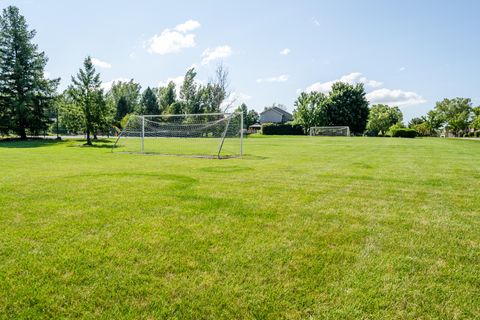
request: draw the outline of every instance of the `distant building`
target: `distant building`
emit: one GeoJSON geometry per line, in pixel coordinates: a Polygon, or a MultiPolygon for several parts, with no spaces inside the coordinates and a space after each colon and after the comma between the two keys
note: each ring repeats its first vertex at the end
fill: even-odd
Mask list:
{"type": "Polygon", "coordinates": [[[260,123],[282,123],[287,122],[293,120],[293,115],[288,112],[277,107],[273,107],[273,108],[268,109],[260,113],[260,123]]]}
{"type": "Polygon", "coordinates": [[[256,133],[260,131],[262,127],[261,124],[257,123],[256,124],[250,125],[248,128],[248,133],[256,133]]]}

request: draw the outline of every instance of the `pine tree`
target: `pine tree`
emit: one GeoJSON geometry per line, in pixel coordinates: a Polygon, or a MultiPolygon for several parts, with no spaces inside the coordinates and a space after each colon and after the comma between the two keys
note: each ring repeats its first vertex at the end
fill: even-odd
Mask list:
{"type": "Polygon", "coordinates": [[[122,96],[118,101],[117,105],[116,106],[116,119],[120,119],[121,121],[128,113],[129,115],[129,105],[126,97],[124,96],[122,96]]]}
{"type": "Polygon", "coordinates": [[[51,80],[44,78],[44,69],[48,60],[44,52],[39,52],[37,45],[32,42],[36,34],[35,30],[29,30],[25,18],[19,13],[19,9],[12,5],[3,10],[0,20],[0,129],[4,132],[12,131],[19,135],[21,139],[26,139],[28,130],[31,134],[36,135],[47,128],[49,121],[47,113],[54,101],[55,91],[58,85],[59,79],[51,80]]]}
{"type": "Polygon", "coordinates": [[[142,96],[141,103],[141,113],[144,114],[151,115],[155,115],[160,113],[158,104],[157,99],[153,91],[150,87],[147,87],[142,96]]]}
{"type": "Polygon", "coordinates": [[[86,145],[92,145],[91,138],[91,134],[96,134],[97,130],[104,128],[108,117],[108,109],[103,97],[103,90],[101,87],[100,74],[96,72],[92,62],[91,57],[87,57],[84,61],[84,69],[80,69],[75,78],[72,75],[72,84],[69,88],[69,91],[74,101],[83,110],[85,124],[84,125],[87,137],[87,141],[86,145]]]}

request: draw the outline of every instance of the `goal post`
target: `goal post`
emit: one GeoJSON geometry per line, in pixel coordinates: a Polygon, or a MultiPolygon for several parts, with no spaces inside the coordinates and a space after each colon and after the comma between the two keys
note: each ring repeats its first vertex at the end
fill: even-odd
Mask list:
{"type": "Polygon", "coordinates": [[[311,127],[309,131],[310,136],[350,136],[350,130],[348,126],[324,126],[322,127],[311,127]]]}
{"type": "Polygon", "coordinates": [[[243,157],[243,113],[239,112],[229,113],[183,114],[159,115],[130,115],[126,124],[113,145],[112,152],[118,152],[173,155],[216,158],[243,157]]]}

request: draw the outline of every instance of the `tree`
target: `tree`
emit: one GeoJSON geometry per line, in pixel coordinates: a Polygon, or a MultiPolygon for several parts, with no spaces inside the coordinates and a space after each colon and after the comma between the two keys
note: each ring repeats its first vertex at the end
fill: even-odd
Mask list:
{"type": "Polygon", "coordinates": [[[184,109],[184,113],[194,114],[196,113],[200,113],[198,109],[199,109],[197,101],[197,85],[195,82],[195,78],[197,73],[193,67],[186,72],[184,79],[183,84],[180,90],[180,99],[182,100],[184,109]]]}
{"type": "Polygon", "coordinates": [[[472,109],[474,116],[473,116],[471,125],[473,129],[477,130],[480,129],[480,106],[479,106],[472,109]]]}
{"type": "Polygon", "coordinates": [[[165,114],[181,114],[184,107],[183,103],[181,101],[177,101],[173,103],[167,108],[165,114]]]}
{"type": "Polygon", "coordinates": [[[84,61],[84,69],[80,69],[75,78],[72,75],[72,83],[69,87],[69,92],[75,102],[81,109],[84,115],[84,126],[87,138],[86,145],[92,145],[91,134],[95,134],[97,130],[106,126],[107,118],[108,117],[106,104],[103,98],[103,90],[101,87],[100,74],[96,72],[92,62],[91,57],[87,57],[84,61]]]}
{"type": "Polygon", "coordinates": [[[455,135],[459,135],[463,131],[467,130],[469,125],[472,112],[472,106],[471,99],[467,98],[456,98],[452,99],[445,99],[441,101],[436,103],[435,110],[442,121],[445,125],[446,129],[452,131],[455,135]]]}
{"type": "Polygon", "coordinates": [[[150,87],[147,87],[142,96],[141,103],[140,101],[141,109],[141,114],[156,115],[160,113],[159,107],[156,96],[155,95],[153,91],[150,87]]]}
{"type": "Polygon", "coordinates": [[[365,130],[367,123],[369,113],[368,102],[365,97],[365,91],[362,84],[351,85],[346,83],[338,82],[333,84],[330,94],[326,103],[326,126],[348,126],[353,134],[362,134],[365,130]]]}
{"type": "Polygon", "coordinates": [[[244,129],[256,123],[258,123],[260,117],[259,116],[258,114],[254,109],[248,110],[247,104],[243,103],[235,110],[238,112],[242,112],[243,116],[243,119],[244,129]]]}
{"type": "Polygon", "coordinates": [[[326,121],[326,115],[325,102],[327,101],[327,97],[323,93],[317,92],[312,92],[308,93],[302,92],[295,102],[294,104],[296,108],[293,114],[295,123],[303,126],[306,132],[309,132],[311,127],[318,126],[324,126],[326,121]]]}
{"type": "Polygon", "coordinates": [[[369,112],[368,121],[366,129],[372,135],[377,135],[380,133],[383,137],[390,127],[396,124],[401,123],[403,119],[403,115],[400,109],[396,106],[392,107],[382,104],[378,104],[371,107],[369,112]]]}
{"type": "MultiPolygon", "coordinates": [[[[227,92],[228,88],[228,70],[221,65],[218,65],[216,72],[216,76],[214,80],[210,80],[206,85],[198,84],[196,80],[197,73],[194,68],[189,69],[185,75],[182,87],[180,89],[179,94],[180,100],[176,107],[180,105],[182,106],[182,112],[190,114],[213,113],[217,113],[228,110],[234,102],[234,99],[224,106],[224,103],[230,94],[227,92]]],[[[166,101],[161,101],[162,108],[163,107],[171,106],[174,101],[174,85],[170,86],[163,94],[166,101]]],[[[168,107],[169,113],[172,109],[168,107]]]]}
{"type": "Polygon", "coordinates": [[[165,88],[161,88],[158,90],[158,94],[157,99],[159,103],[159,106],[160,112],[164,112],[168,110],[168,109],[176,100],[176,86],[174,82],[170,81],[166,87],[165,88]]]}
{"type": "Polygon", "coordinates": [[[140,101],[141,93],[140,95],[141,86],[132,79],[127,82],[122,81],[118,81],[113,82],[111,89],[107,92],[106,97],[107,103],[110,109],[113,109],[115,114],[114,119],[117,123],[127,114],[141,111],[140,110],[140,101]],[[124,97],[124,103],[119,107],[119,102],[122,97],[124,97]]]}
{"type": "Polygon", "coordinates": [[[66,90],[56,99],[56,106],[59,113],[59,121],[62,127],[63,127],[70,133],[76,134],[80,132],[84,132],[85,130],[84,123],[85,125],[85,116],[80,106],[76,104],[68,90],[66,90]]]}
{"type": "Polygon", "coordinates": [[[29,30],[25,18],[20,14],[18,7],[10,6],[3,10],[0,20],[0,129],[4,132],[13,131],[23,139],[27,139],[27,131],[35,135],[44,130],[48,127],[49,120],[47,113],[54,102],[55,92],[60,79],[50,80],[44,77],[44,69],[48,60],[44,52],[39,52],[37,45],[32,42],[36,34],[36,30],[29,30]]]}
{"type": "Polygon", "coordinates": [[[437,134],[437,131],[441,128],[443,124],[443,120],[439,114],[440,113],[435,110],[430,110],[427,114],[425,123],[427,128],[429,131],[429,135],[433,135],[437,134]]]}
{"type": "Polygon", "coordinates": [[[221,62],[217,67],[215,73],[215,81],[209,81],[211,94],[210,110],[212,110],[207,112],[220,112],[222,107],[223,106],[223,112],[225,112],[234,105],[236,99],[229,99],[231,95],[229,88],[230,84],[229,77],[229,72],[227,68],[221,62]],[[227,101],[229,102],[225,104],[226,105],[222,105],[227,101]]]}
{"type": "Polygon", "coordinates": [[[426,122],[426,118],[422,116],[423,117],[415,117],[410,120],[408,124],[409,129],[410,128],[414,128],[417,125],[424,124],[422,123],[426,122]]]}

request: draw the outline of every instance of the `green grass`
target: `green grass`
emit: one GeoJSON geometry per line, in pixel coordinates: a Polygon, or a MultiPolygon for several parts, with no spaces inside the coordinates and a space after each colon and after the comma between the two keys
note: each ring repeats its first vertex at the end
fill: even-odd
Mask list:
{"type": "Polygon", "coordinates": [[[82,142],[0,142],[0,318],[94,318],[261,319],[359,319],[479,319],[480,308],[480,143],[476,141],[432,139],[269,137],[247,139],[244,144],[247,155],[244,159],[220,160],[111,153],[107,142],[92,148],[78,146],[82,142]]]}

